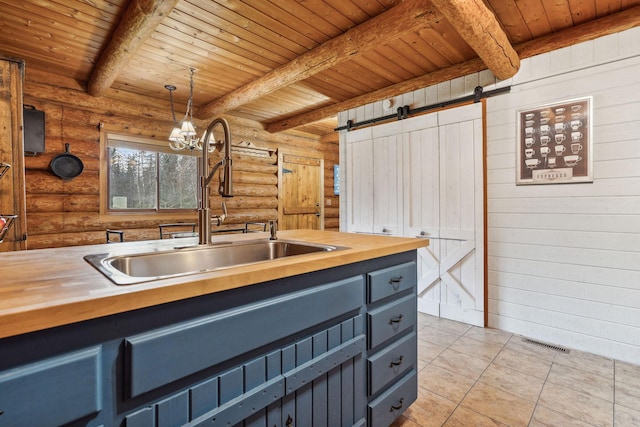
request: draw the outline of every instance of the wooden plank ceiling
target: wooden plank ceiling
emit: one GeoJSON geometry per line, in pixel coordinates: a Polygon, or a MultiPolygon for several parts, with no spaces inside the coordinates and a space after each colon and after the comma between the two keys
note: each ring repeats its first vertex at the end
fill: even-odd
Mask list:
{"type": "Polygon", "coordinates": [[[0,0],[0,53],[25,60],[28,70],[32,68],[75,79],[93,96],[107,96],[115,90],[167,100],[166,83],[179,87],[174,93],[177,109],[183,111],[189,94],[189,68],[195,68],[194,103],[197,117],[204,118],[225,114],[259,121],[272,132],[293,128],[319,136],[331,132],[336,125],[336,112],[488,68],[504,78],[517,72],[518,59],[640,25],[640,0],[408,0],[10,0],[0,0]]]}

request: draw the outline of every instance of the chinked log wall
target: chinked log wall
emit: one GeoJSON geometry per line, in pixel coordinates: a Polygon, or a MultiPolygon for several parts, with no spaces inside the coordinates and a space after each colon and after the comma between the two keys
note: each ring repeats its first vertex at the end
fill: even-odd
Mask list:
{"type": "MultiPolygon", "coordinates": [[[[163,121],[146,117],[142,107],[138,117],[106,111],[97,101],[95,106],[90,105],[89,97],[81,92],[75,81],[32,71],[27,68],[24,102],[45,112],[45,153],[25,158],[28,248],[33,249],[104,243],[106,228],[124,229],[126,241],[155,239],[159,237],[158,224],[174,221],[149,215],[125,220],[105,220],[100,217],[99,175],[100,167],[100,122],[130,134],[164,140],[172,124],[163,121]],[[63,152],[65,143],[69,143],[71,152],[84,162],[84,171],[76,178],[65,182],[47,170],[51,159],[63,152]],[[76,89],[84,102],[78,103],[70,95],[76,89]],[[46,82],[67,85],[63,90],[46,82]]],[[[277,217],[278,208],[277,189],[277,155],[264,159],[234,155],[234,197],[225,200],[230,214],[222,228],[238,228],[248,222],[266,222],[277,217]]],[[[271,134],[262,129],[254,122],[229,118],[233,142],[249,141],[260,147],[293,150],[325,158],[325,201],[330,200],[330,207],[325,207],[325,229],[339,229],[339,200],[333,193],[333,166],[338,163],[338,139],[336,134],[317,140],[296,134],[271,134]]],[[[219,212],[221,198],[212,191],[211,204],[214,213],[219,212]]],[[[145,97],[145,103],[158,102],[157,108],[170,111],[167,104],[145,97]]],[[[179,221],[196,221],[195,212],[188,217],[181,216],[179,221]]],[[[137,110],[133,103],[128,112],[137,110]]],[[[212,189],[218,188],[214,181],[212,189]]],[[[217,160],[217,151],[212,157],[217,160]]]]}

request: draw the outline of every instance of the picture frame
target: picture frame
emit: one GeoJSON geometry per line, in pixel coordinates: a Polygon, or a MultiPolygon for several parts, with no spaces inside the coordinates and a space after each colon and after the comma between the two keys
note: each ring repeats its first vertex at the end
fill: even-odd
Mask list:
{"type": "Polygon", "coordinates": [[[574,183],[586,183],[593,182],[592,129],[592,96],[586,96],[518,110],[516,118],[517,128],[516,185],[574,183]]]}

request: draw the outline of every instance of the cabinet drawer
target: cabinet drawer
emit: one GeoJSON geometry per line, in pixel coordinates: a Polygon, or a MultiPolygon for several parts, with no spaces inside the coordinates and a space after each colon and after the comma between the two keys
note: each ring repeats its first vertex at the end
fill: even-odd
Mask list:
{"type": "Polygon", "coordinates": [[[0,372],[0,426],[28,426],[63,425],[95,413],[101,410],[100,377],[99,368],[101,351],[100,347],[93,347],[88,349],[45,360],[18,368],[0,372]]]}
{"type": "Polygon", "coordinates": [[[417,398],[417,375],[415,370],[413,370],[396,384],[376,399],[369,403],[368,408],[368,418],[370,427],[387,427],[407,409],[417,398]]]}
{"type": "Polygon", "coordinates": [[[414,332],[390,346],[385,348],[374,355],[368,358],[367,362],[369,379],[369,396],[374,395],[386,385],[401,377],[410,369],[415,367],[417,359],[417,337],[414,332]]]}
{"type": "Polygon", "coordinates": [[[369,349],[374,348],[380,344],[408,329],[415,325],[417,318],[417,304],[415,295],[408,295],[398,300],[371,311],[367,314],[367,318],[369,337],[369,349]]]}
{"type": "Polygon", "coordinates": [[[367,279],[367,297],[369,303],[377,301],[392,295],[397,294],[416,285],[416,262],[410,262],[400,265],[394,266],[369,273],[367,279]]]}
{"type": "Polygon", "coordinates": [[[259,303],[242,306],[232,310],[224,311],[192,321],[127,338],[126,343],[125,362],[128,372],[127,383],[130,397],[134,397],[243,354],[253,349],[274,342],[325,321],[360,309],[363,303],[363,276],[356,276],[308,290],[291,293],[259,303]]]}

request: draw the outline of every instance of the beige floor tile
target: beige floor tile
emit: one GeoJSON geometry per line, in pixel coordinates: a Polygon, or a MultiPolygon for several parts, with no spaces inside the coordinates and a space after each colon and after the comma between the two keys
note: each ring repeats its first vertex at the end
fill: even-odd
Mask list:
{"type": "Polygon", "coordinates": [[[456,350],[447,349],[434,359],[431,363],[435,365],[455,373],[475,380],[478,379],[490,363],[490,361],[478,357],[455,351],[456,350]]]}
{"type": "Polygon", "coordinates": [[[514,427],[523,426],[527,426],[535,407],[535,403],[495,388],[478,381],[462,401],[461,406],[468,408],[476,412],[508,425],[514,427]]]}
{"type": "Polygon", "coordinates": [[[436,328],[432,326],[426,326],[419,331],[419,339],[426,341],[442,346],[447,347],[457,340],[461,334],[455,333],[448,331],[436,328]]]}
{"type": "Polygon", "coordinates": [[[481,414],[464,407],[460,406],[453,413],[449,418],[444,425],[446,427],[467,427],[471,426],[476,427],[508,427],[508,426],[481,414]]]}
{"type": "Polygon", "coordinates": [[[576,350],[572,350],[568,353],[557,353],[554,363],[572,367],[578,367],[583,370],[606,378],[613,378],[614,368],[614,360],[597,355],[576,350]]]}
{"type": "Polygon", "coordinates": [[[543,346],[535,344],[525,341],[525,338],[521,336],[512,336],[508,343],[507,341],[506,347],[512,350],[548,360],[553,361],[557,354],[559,350],[554,350],[543,346]]]}
{"type": "Polygon", "coordinates": [[[616,386],[615,399],[615,403],[634,409],[640,406],[640,365],[633,365],[630,363],[615,361],[615,388],[616,386]]]}
{"type": "Polygon", "coordinates": [[[538,404],[582,421],[599,426],[613,426],[613,403],[580,392],[573,389],[549,382],[546,382],[544,386],[539,399],[538,404]]]}
{"type": "Polygon", "coordinates": [[[617,380],[616,377],[615,388],[615,403],[621,405],[634,409],[640,406],[640,385],[630,385],[617,380]]]}
{"type": "Polygon", "coordinates": [[[482,375],[478,381],[533,402],[537,401],[543,386],[544,380],[521,373],[505,366],[495,364],[491,364],[482,375]]]}
{"type": "Polygon", "coordinates": [[[417,341],[418,345],[418,359],[430,362],[445,350],[446,346],[439,345],[429,341],[424,340],[421,333],[420,333],[417,341]]]}
{"type": "Polygon", "coordinates": [[[614,362],[615,370],[615,378],[616,382],[621,382],[630,385],[636,385],[640,389],[640,365],[636,365],[625,362],[616,361],[614,362]]]}
{"type": "Polygon", "coordinates": [[[422,313],[418,312],[417,321],[418,325],[424,325],[429,324],[431,320],[435,318],[436,317],[432,316],[422,313]]]}
{"type": "Polygon", "coordinates": [[[432,364],[430,364],[418,374],[418,383],[419,387],[426,389],[450,400],[454,402],[459,403],[474,384],[475,380],[471,378],[462,376],[448,370],[432,364]]]}
{"type": "Polygon", "coordinates": [[[402,415],[395,421],[389,426],[391,427],[421,427],[421,426],[403,415],[402,415]]]}
{"type": "Polygon", "coordinates": [[[417,371],[419,372],[427,366],[430,362],[431,361],[426,361],[419,358],[418,357],[417,364],[417,371]]]}
{"type": "MultiPolygon", "coordinates": [[[[614,405],[614,423],[615,427],[636,427],[640,426],[640,410],[634,409],[618,405],[614,405]]],[[[636,402],[637,405],[640,402],[636,402]]]]}
{"type": "Polygon", "coordinates": [[[495,329],[476,327],[419,313],[418,343],[419,399],[392,427],[411,427],[438,426],[446,421],[446,426],[493,426],[502,423],[509,426],[526,425],[529,416],[531,427],[550,426],[582,427],[591,426],[640,427],[640,366],[574,350],[566,353],[524,341],[523,337],[495,329]],[[461,398],[463,403],[456,408],[456,404],[461,398]]]}
{"type": "Polygon", "coordinates": [[[529,423],[529,427],[591,427],[592,425],[581,421],[550,409],[540,405],[538,405],[535,410],[531,422],[529,423]]]}
{"type": "Polygon", "coordinates": [[[428,315],[424,313],[418,312],[418,320],[419,324],[424,324],[432,326],[434,325],[438,325],[443,319],[440,318],[436,316],[428,315]]]}
{"type": "Polygon", "coordinates": [[[493,360],[503,347],[501,344],[497,344],[480,341],[462,336],[455,341],[449,348],[464,353],[477,356],[489,360],[493,360]]]}
{"type": "Polygon", "coordinates": [[[422,427],[441,426],[457,406],[457,404],[436,394],[424,389],[419,389],[418,399],[410,406],[404,414],[405,417],[422,427]]]}
{"type": "Polygon", "coordinates": [[[417,324],[417,329],[419,335],[421,333],[419,332],[426,328],[428,327],[428,325],[422,324],[417,324]]]}
{"type": "Polygon", "coordinates": [[[531,376],[545,380],[551,367],[552,362],[535,356],[515,351],[505,347],[496,357],[493,362],[493,363],[505,366],[530,376],[531,376]]]}
{"type": "Polygon", "coordinates": [[[506,344],[509,340],[511,338],[512,334],[501,330],[490,328],[471,327],[465,334],[466,337],[490,343],[498,344],[502,345],[506,344]]]}
{"type": "Polygon", "coordinates": [[[546,382],[552,382],[590,395],[610,402],[614,402],[614,383],[612,378],[605,378],[580,369],[554,363],[552,366],[546,382]]]}
{"type": "Polygon", "coordinates": [[[452,334],[456,334],[461,335],[467,332],[473,326],[468,324],[452,320],[442,318],[438,318],[438,320],[431,325],[441,330],[451,332],[452,334]]]}

